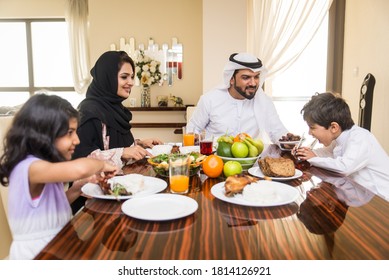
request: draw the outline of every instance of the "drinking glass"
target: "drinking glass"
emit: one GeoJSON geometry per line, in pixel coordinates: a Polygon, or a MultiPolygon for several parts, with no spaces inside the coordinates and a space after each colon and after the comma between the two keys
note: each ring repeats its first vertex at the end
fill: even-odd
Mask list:
{"type": "Polygon", "coordinates": [[[184,127],[182,128],[183,134],[183,146],[194,146],[195,142],[195,133],[192,131],[188,131],[186,127],[184,127]]]}
{"type": "Polygon", "coordinates": [[[202,131],[199,136],[200,148],[200,153],[204,155],[211,155],[213,152],[213,136],[207,135],[205,131],[202,131]]]}
{"type": "Polygon", "coordinates": [[[179,154],[170,156],[169,161],[169,172],[170,192],[175,193],[184,194],[188,192],[189,188],[189,182],[190,160],[190,154],[179,154]]]}

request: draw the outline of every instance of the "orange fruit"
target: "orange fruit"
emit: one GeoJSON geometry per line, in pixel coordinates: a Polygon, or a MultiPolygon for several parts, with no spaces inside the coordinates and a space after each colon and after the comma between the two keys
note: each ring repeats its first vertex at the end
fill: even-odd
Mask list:
{"type": "Polygon", "coordinates": [[[211,178],[215,178],[219,177],[222,173],[224,164],[222,159],[219,156],[215,155],[209,155],[202,163],[202,167],[203,171],[207,176],[211,178]]]}
{"type": "Polygon", "coordinates": [[[249,134],[245,133],[241,133],[237,134],[234,138],[234,142],[243,142],[243,139],[247,137],[251,138],[251,136],[249,134]]]}

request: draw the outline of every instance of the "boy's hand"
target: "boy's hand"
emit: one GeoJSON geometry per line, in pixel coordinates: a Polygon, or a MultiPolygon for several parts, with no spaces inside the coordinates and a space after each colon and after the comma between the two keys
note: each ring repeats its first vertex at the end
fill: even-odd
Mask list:
{"type": "Polygon", "coordinates": [[[310,148],[306,147],[301,147],[297,149],[297,147],[295,147],[294,149],[293,147],[292,153],[296,159],[297,158],[299,160],[305,161],[316,156],[310,148]]]}

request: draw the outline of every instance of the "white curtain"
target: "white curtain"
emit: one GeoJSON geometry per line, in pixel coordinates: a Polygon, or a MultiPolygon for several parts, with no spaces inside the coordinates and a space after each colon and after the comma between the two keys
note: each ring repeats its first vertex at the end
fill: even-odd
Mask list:
{"type": "Polygon", "coordinates": [[[268,78],[271,78],[285,70],[294,63],[307,46],[319,28],[329,9],[333,0],[248,0],[248,51],[256,55],[261,59],[268,71],[268,78]]]}
{"type": "Polygon", "coordinates": [[[76,91],[81,94],[84,94],[91,80],[91,77],[89,72],[90,68],[89,50],[88,31],[88,0],[67,0],[66,19],[68,23],[69,37],[71,56],[72,62],[74,86],[76,91]]]}

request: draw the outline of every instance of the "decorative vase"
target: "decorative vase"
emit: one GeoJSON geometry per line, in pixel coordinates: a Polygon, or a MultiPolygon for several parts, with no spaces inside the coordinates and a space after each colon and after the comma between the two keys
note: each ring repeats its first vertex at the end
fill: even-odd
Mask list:
{"type": "Polygon", "coordinates": [[[142,86],[141,89],[141,107],[151,107],[151,101],[150,90],[150,86],[142,86]]]}

